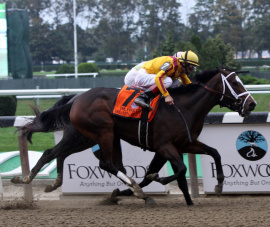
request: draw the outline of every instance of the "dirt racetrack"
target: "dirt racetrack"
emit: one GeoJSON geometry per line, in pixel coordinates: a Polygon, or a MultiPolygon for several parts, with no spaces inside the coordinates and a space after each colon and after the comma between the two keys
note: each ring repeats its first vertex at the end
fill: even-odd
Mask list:
{"type": "Polygon", "coordinates": [[[239,195],[233,196],[224,195],[220,197],[212,196],[207,196],[200,194],[199,198],[193,199],[195,205],[191,207],[186,205],[183,196],[176,191],[174,194],[162,196],[152,196],[158,205],[145,205],[144,201],[131,197],[121,197],[117,205],[110,205],[104,202],[108,195],[100,196],[96,196],[70,197],[65,198],[59,197],[61,190],[51,193],[43,193],[44,187],[33,187],[34,198],[34,202],[27,202],[22,199],[23,192],[23,188],[11,185],[4,187],[4,200],[0,200],[1,207],[0,212],[0,226],[102,226],[106,227],[113,226],[183,226],[259,226],[270,226],[270,196],[266,195],[239,195]]]}

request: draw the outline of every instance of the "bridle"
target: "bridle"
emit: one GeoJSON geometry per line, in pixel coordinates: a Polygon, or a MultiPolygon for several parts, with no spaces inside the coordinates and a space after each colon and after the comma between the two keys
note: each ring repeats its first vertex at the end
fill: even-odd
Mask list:
{"type": "MultiPolygon", "coordinates": [[[[212,89],[200,82],[197,83],[207,90],[214,93],[221,95],[221,97],[219,101],[219,105],[222,107],[227,107],[232,110],[237,112],[242,111],[245,104],[250,95],[248,91],[245,89],[246,91],[242,93],[238,94],[236,93],[230,84],[227,79],[233,74],[236,72],[231,72],[231,73],[226,76],[225,76],[221,73],[222,82],[223,86],[223,92],[220,92],[212,89]],[[226,92],[226,86],[230,91],[231,95],[228,95],[224,92],[226,92]],[[244,103],[240,97],[244,95],[248,95],[247,96],[244,101],[244,103]],[[231,100],[231,102],[225,101],[224,98],[225,97],[229,100],[231,100]]],[[[239,82],[244,86],[240,79],[239,79],[238,83],[239,82]]]]}
{"type": "MultiPolygon", "coordinates": [[[[197,84],[201,86],[207,90],[216,94],[221,95],[221,97],[219,101],[219,105],[222,107],[227,107],[233,111],[242,112],[245,104],[247,100],[251,95],[249,93],[245,88],[241,80],[237,77],[238,82],[240,82],[244,88],[245,92],[238,94],[236,93],[230,84],[227,79],[233,74],[236,72],[231,72],[231,73],[226,76],[225,76],[221,73],[222,82],[223,86],[223,91],[221,92],[215,90],[210,88],[201,82],[197,82],[197,84]],[[226,94],[226,88],[227,86],[230,91],[231,95],[226,94]],[[241,97],[242,95],[247,95],[247,96],[244,101],[243,103],[241,97]],[[226,99],[231,100],[231,102],[229,102],[222,99],[226,96],[226,99]]],[[[179,108],[177,108],[175,104],[171,105],[176,109],[181,116],[185,124],[188,136],[189,141],[191,144],[192,140],[192,139],[189,128],[184,116],[181,112],[179,108]]]]}

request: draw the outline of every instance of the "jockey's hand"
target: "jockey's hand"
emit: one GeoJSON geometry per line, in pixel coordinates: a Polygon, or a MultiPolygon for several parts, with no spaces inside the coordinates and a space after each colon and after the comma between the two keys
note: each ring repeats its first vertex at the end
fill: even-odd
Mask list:
{"type": "Polygon", "coordinates": [[[165,97],[165,102],[169,104],[170,105],[174,104],[173,98],[169,95],[165,97]]]}

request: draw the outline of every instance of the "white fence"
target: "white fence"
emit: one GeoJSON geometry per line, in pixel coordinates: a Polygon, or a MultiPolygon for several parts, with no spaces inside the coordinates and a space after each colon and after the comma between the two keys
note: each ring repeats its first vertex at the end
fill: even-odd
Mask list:
{"type": "Polygon", "coordinates": [[[47,74],[46,77],[65,77],[65,78],[69,77],[73,77],[77,78],[78,77],[93,76],[95,79],[96,77],[98,74],[99,73],[78,73],[76,74],[47,74]]]}
{"type": "Polygon", "coordinates": [[[0,90],[0,95],[53,95],[57,94],[61,95],[74,94],[82,93],[90,89],[23,89],[21,90],[0,90]]]}
{"type": "MultiPolygon", "coordinates": [[[[57,95],[55,94],[62,95],[75,94],[82,93],[90,89],[23,89],[21,90],[0,90],[0,95],[26,95],[57,95]]],[[[253,94],[264,93],[270,93],[270,84],[266,84],[262,85],[245,85],[246,89],[251,93],[253,94]]]]}

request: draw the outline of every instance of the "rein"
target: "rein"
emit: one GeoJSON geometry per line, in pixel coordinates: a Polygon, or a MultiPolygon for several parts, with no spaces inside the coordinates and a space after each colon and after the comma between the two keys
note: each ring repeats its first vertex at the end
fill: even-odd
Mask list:
{"type": "Polygon", "coordinates": [[[179,108],[177,108],[175,104],[172,104],[172,105],[178,112],[181,116],[185,124],[188,136],[189,142],[192,143],[192,138],[191,137],[189,128],[184,116],[183,115],[179,108]]]}
{"type": "Polygon", "coordinates": [[[236,99],[228,95],[218,91],[212,89],[207,86],[201,82],[198,82],[198,84],[207,90],[214,93],[219,95],[224,96],[230,99],[234,100],[236,99]]]}

